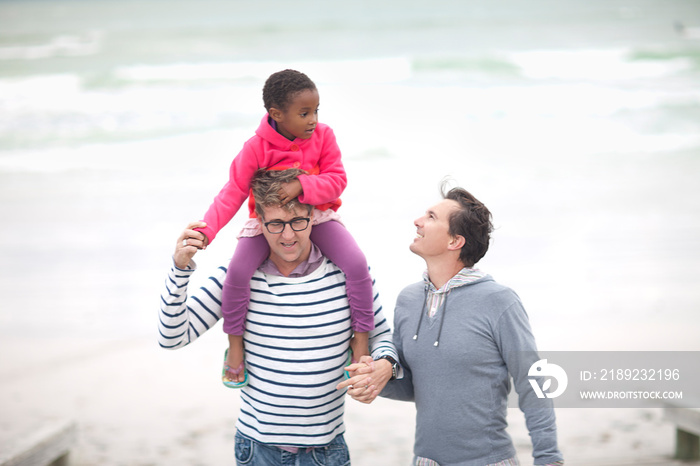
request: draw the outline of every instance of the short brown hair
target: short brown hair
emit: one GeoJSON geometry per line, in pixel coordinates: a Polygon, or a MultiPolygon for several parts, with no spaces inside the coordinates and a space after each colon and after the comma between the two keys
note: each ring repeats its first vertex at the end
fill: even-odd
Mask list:
{"type": "Polygon", "coordinates": [[[298,207],[305,208],[311,213],[313,206],[299,202],[298,198],[293,199],[283,206],[279,194],[280,189],[284,183],[288,183],[296,179],[299,175],[306,174],[304,170],[293,168],[282,170],[270,170],[262,168],[258,170],[255,174],[251,183],[251,188],[253,196],[255,200],[255,211],[258,217],[263,218],[264,207],[282,207],[291,211],[298,207]]]}
{"type": "Polygon", "coordinates": [[[465,238],[465,243],[460,252],[460,261],[467,267],[473,267],[486,253],[489,247],[490,235],[493,229],[491,221],[492,215],[485,205],[463,188],[454,188],[445,193],[445,183],[442,187],[443,198],[453,200],[459,204],[460,208],[452,212],[449,219],[449,234],[453,236],[461,236],[465,238]]]}

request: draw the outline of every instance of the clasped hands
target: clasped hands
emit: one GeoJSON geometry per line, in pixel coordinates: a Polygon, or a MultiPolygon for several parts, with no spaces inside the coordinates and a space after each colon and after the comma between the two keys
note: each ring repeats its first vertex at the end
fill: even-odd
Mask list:
{"type": "Polygon", "coordinates": [[[391,364],[386,359],[373,360],[371,356],[362,356],[359,362],[352,364],[345,368],[350,373],[351,377],[337,385],[338,390],[346,388],[348,389],[347,393],[354,399],[363,403],[369,404],[376,398],[391,378],[392,373],[391,364]]]}

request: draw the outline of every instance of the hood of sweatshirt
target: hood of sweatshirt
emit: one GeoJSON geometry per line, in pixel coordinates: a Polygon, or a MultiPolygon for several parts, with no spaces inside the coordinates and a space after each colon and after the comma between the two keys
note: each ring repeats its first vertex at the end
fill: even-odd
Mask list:
{"type": "Polygon", "coordinates": [[[418,337],[422,321],[426,317],[434,317],[442,308],[442,314],[440,317],[440,324],[437,338],[433,345],[438,346],[447,307],[449,292],[457,287],[467,286],[482,280],[491,278],[486,273],[478,269],[464,267],[438,290],[430,280],[426,269],[423,275],[425,295],[417,329],[413,337],[415,341],[418,337]]]}

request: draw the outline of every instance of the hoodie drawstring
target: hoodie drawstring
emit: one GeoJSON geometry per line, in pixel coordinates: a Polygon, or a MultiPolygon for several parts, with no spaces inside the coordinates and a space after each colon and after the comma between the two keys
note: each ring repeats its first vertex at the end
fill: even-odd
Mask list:
{"type": "MultiPolygon", "coordinates": [[[[439,344],[439,340],[441,335],[442,329],[444,322],[449,292],[445,294],[445,298],[442,307],[442,314],[439,328],[437,338],[433,345],[433,346],[437,347],[439,344]]],[[[428,292],[428,288],[426,285],[425,289],[425,293],[421,312],[418,325],[415,333],[412,339],[417,341],[418,335],[426,308],[428,292]]]]}
{"type": "Polygon", "coordinates": [[[423,314],[425,313],[427,297],[427,289],[426,291],[426,296],[424,297],[422,309],[420,313],[420,315],[418,325],[415,333],[413,337],[413,340],[417,340],[418,335],[421,325],[423,318],[423,314]]]}

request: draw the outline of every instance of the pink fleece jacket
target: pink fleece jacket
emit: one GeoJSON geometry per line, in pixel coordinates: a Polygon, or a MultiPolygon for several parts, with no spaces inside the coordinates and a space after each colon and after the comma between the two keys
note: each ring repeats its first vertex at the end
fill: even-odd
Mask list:
{"type": "MultiPolygon", "coordinates": [[[[330,208],[336,211],[341,204],[339,197],[347,185],[347,177],[341,161],[341,154],[332,129],[324,124],[318,123],[314,132],[309,139],[296,138],[292,142],[280,134],[268,123],[268,114],[265,114],[254,136],[245,143],[241,151],[232,162],[228,181],[216,197],[203,218],[208,225],[200,230],[206,235],[211,243],[219,231],[233,218],[250,194],[250,184],[255,173],[259,168],[274,169],[301,168],[310,174],[298,176],[304,192],[298,199],[303,203],[313,205],[322,210],[330,208]]],[[[250,217],[255,217],[252,195],[249,205],[250,217]]]]}

